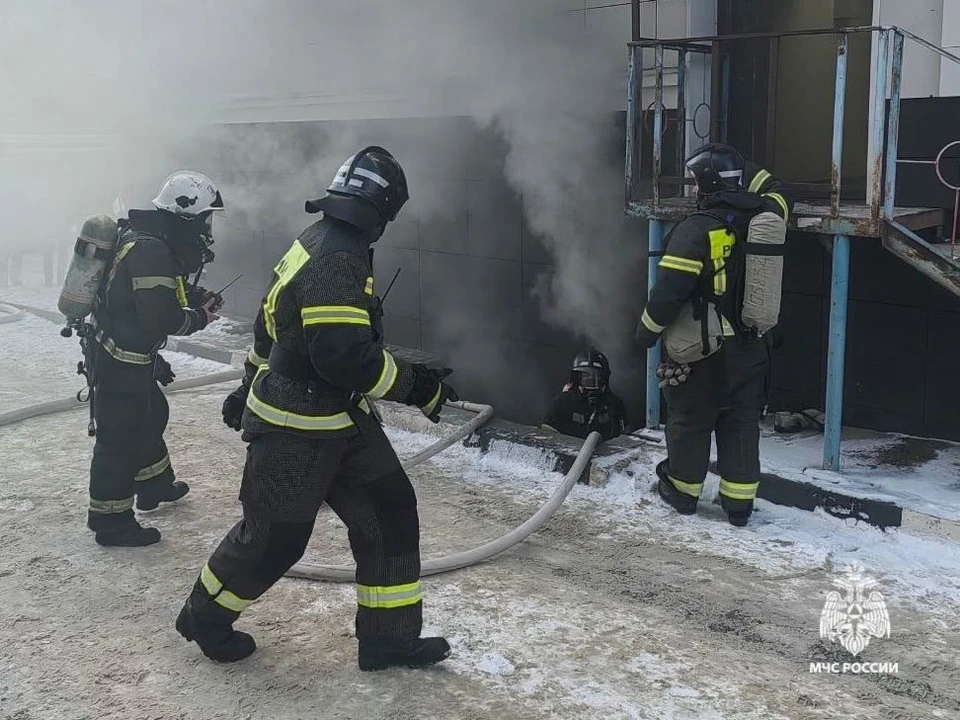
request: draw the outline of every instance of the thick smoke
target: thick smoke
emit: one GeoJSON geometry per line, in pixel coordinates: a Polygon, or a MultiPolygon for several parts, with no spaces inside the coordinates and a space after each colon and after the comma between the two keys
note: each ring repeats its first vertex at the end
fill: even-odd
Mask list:
{"type": "MultiPolygon", "coordinates": [[[[122,188],[128,205],[143,206],[164,175],[180,166],[217,171],[230,207],[223,225],[239,239],[257,233],[288,237],[304,225],[303,200],[320,195],[343,158],[362,144],[377,142],[376,125],[344,122],[353,117],[425,118],[462,115],[501,137],[507,151],[502,175],[521,197],[526,223],[554,256],[555,273],[539,282],[536,293],[544,320],[603,347],[614,359],[630,355],[623,339],[629,332],[641,242],[625,237],[622,213],[622,151],[612,113],[621,107],[626,47],[585,32],[582,14],[567,12],[579,4],[554,0],[435,0],[323,2],[304,0],[233,0],[142,2],[107,0],[90,3],[7,0],[0,18],[0,76],[6,97],[0,123],[0,219],[3,244],[23,235],[23,208],[43,216],[44,234],[57,233],[88,213],[102,211],[122,188]],[[50,133],[104,136],[113,150],[26,152],[23,136],[50,133]],[[322,127],[287,124],[224,126],[223,121],[244,121],[247,110],[272,106],[288,120],[335,119],[322,127]]],[[[446,123],[421,120],[393,122],[390,150],[402,160],[410,178],[412,200],[402,217],[423,222],[451,222],[451,198],[465,190],[456,180],[471,176],[472,157],[446,123]]],[[[446,317],[445,326],[471,357],[483,345],[463,317],[446,317]]],[[[241,240],[219,251],[227,264],[253,247],[241,240]]]]}

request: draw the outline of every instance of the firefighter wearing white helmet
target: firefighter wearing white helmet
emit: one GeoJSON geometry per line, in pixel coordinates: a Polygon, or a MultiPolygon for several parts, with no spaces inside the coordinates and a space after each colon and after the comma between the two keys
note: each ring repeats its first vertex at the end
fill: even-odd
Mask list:
{"type": "Polygon", "coordinates": [[[188,282],[191,275],[199,276],[203,266],[213,260],[212,216],[225,207],[218,189],[211,179],[198,172],[182,171],[168,176],[153,202],[154,210],[131,210],[126,218],[119,218],[116,254],[98,293],[93,312],[95,345],[87,358],[96,440],[91,467],[88,525],[100,545],[141,546],[156,543],[161,535],[155,528],[143,528],[134,517],[134,507],[143,512],[182,498],[190,488],[177,480],[163,437],[169,415],[168,403],[157,384],[166,385],[175,378],[169,364],[159,354],[169,335],[188,336],[215,320],[222,301],[218,295],[188,282]]]}

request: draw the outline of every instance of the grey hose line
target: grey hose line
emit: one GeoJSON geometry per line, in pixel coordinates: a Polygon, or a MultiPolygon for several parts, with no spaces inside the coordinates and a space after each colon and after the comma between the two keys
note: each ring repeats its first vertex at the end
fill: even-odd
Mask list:
{"type": "MultiPolygon", "coordinates": [[[[522,524],[504,535],[473,549],[426,561],[422,564],[421,576],[425,576],[443,573],[477,564],[500,554],[523,541],[546,523],[567,497],[585,470],[601,437],[599,433],[593,432],[586,439],[573,465],[547,502],[532,516],[522,524]]],[[[319,581],[354,582],[356,570],[354,566],[335,566],[298,563],[285,574],[289,577],[319,581]]]]}
{"type": "Polygon", "coordinates": [[[487,405],[482,405],[464,401],[447,402],[446,406],[456,408],[475,413],[477,415],[458,429],[412,457],[402,460],[401,464],[405,470],[422,463],[456,443],[468,437],[477,429],[487,423],[494,413],[494,407],[487,405]]]}
{"type": "MultiPolygon", "coordinates": [[[[87,403],[78,401],[75,396],[66,399],[47,402],[11,411],[0,413],[0,426],[8,425],[36,417],[87,407],[87,403]]],[[[162,391],[169,393],[201,387],[239,379],[245,372],[241,369],[233,369],[173,382],[162,391]]]]}
{"type": "Polygon", "coordinates": [[[10,305],[0,303],[0,325],[14,322],[23,318],[23,313],[20,309],[10,305]]]}

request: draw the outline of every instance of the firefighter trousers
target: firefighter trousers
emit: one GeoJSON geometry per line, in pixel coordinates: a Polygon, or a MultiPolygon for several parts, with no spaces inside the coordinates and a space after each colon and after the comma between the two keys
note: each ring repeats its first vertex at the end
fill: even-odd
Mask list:
{"type": "Polygon", "coordinates": [[[712,434],[716,436],[721,503],[729,514],[748,515],[752,510],[760,480],[759,441],[759,423],[765,399],[769,367],[768,351],[764,340],[728,338],[717,353],[694,364],[687,382],[678,386],[667,386],[664,390],[668,413],[666,432],[668,455],[667,473],[670,481],[681,493],[695,501],[700,495],[709,466],[712,434]]]}
{"type": "Polygon", "coordinates": [[[262,595],[302,557],[321,507],[325,501],[345,524],[356,565],[357,602],[356,629],[357,639],[400,640],[418,638],[422,627],[422,599],[420,587],[419,522],[415,492],[380,424],[360,411],[355,419],[360,432],[348,438],[318,439],[284,432],[244,433],[244,439],[249,443],[240,496],[244,518],[229,531],[203,568],[194,591],[206,595],[208,611],[235,620],[243,610],[262,595]]]}
{"type": "Polygon", "coordinates": [[[90,472],[88,526],[93,531],[109,531],[133,521],[134,496],[162,495],[175,477],[163,436],[169,419],[168,402],[155,381],[150,379],[128,390],[97,386],[93,398],[97,432],[90,472]]]}

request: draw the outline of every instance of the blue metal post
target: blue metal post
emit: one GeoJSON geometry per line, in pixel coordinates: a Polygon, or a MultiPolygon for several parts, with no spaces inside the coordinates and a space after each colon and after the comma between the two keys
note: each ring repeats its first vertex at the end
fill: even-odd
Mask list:
{"type": "Polygon", "coordinates": [[[848,35],[841,34],[838,41],[833,128],[833,138],[831,180],[832,189],[831,196],[831,217],[839,219],[839,213],[842,179],[842,170],[845,106],[845,102],[847,81],[848,35]]]}
{"type": "MultiPolygon", "coordinates": [[[[656,372],[661,360],[661,350],[659,342],[647,351],[646,415],[646,427],[651,428],[658,428],[661,423],[661,414],[660,391],[656,372]]],[[[663,221],[651,219],[649,223],[648,246],[648,295],[655,283],[658,264],[660,259],[659,254],[663,249],[664,245],[665,228],[663,221]]]]}
{"type": "Polygon", "coordinates": [[[823,469],[838,471],[841,466],[841,440],[845,353],[849,278],[850,248],[849,236],[836,236],[833,245],[833,255],[827,376],[825,432],[823,452],[823,469]]]}
{"type": "Polygon", "coordinates": [[[871,209],[871,218],[875,220],[879,218],[883,202],[883,179],[884,135],[886,115],[886,104],[889,69],[889,31],[881,30],[878,34],[877,42],[876,71],[873,112],[870,142],[870,155],[868,163],[867,202],[871,209]]]}
{"type": "MultiPolygon", "coordinates": [[[[823,468],[831,470],[839,470],[841,465],[841,444],[845,354],[849,275],[850,244],[848,236],[836,236],[833,245],[833,258],[827,374],[825,425],[823,456],[823,468]]],[[[848,36],[844,34],[839,38],[836,74],[831,177],[833,188],[831,199],[831,215],[835,218],[839,216],[842,169],[844,120],[846,91],[848,36]]]]}
{"type": "Polygon", "coordinates": [[[894,219],[898,154],[902,84],[904,40],[904,35],[897,31],[893,31],[893,50],[889,122],[886,153],[886,171],[884,207],[884,217],[889,220],[894,219]]]}

